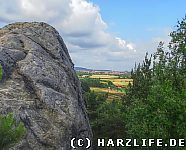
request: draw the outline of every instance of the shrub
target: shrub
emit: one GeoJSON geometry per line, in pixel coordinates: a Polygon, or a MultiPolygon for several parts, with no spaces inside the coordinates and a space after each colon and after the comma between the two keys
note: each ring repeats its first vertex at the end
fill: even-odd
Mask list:
{"type": "Polygon", "coordinates": [[[12,113],[9,113],[9,114],[5,116],[6,115],[0,115],[0,149],[3,150],[9,149],[11,147],[21,140],[21,139],[25,133],[26,131],[25,127],[24,127],[23,123],[19,122],[16,122],[15,118],[14,118],[12,113]]]}

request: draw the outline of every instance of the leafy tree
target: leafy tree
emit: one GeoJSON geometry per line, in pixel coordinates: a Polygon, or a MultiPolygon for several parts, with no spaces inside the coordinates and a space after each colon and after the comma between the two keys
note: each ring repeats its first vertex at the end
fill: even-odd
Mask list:
{"type": "Polygon", "coordinates": [[[87,78],[83,78],[79,80],[81,80],[81,83],[85,83],[86,81],[86,84],[90,87],[103,87],[101,88],[107,87],[107,84],[101,83],[100,79],[87,78]]]}
{"type": "Polygon", "coordinates": [[[108,83],[108,88],[109,88],[113,89],[117,87],[110,81],[108,81],[107,85],[108,83]]]}
{"type": "Polygon", "coordinates": [[[19,122],[15,122],[17,121],[15,120],[12,113],[7,114],[9,115],[3,116],[5,115],[0,115],[0,149],[2,150],[6,150],[13,146],[14,145],[18,142],[20,141],[24,134],[25,134],[26,130],[24,127],[23,123],[19,122]]]}
{"type": "MultiPolygon", "coordinates": [[[[108,93],[100,93],[88,91],[83,93],[83,96],[86,102],[86,103],[88,114],[94,137],[93,142],[93,147],[95,150],[99,149],[103,149],[99,147],[97,147],[97,144],[95,144],[98,138],[103,138],[107,139],[111,138],[115,138],[115,139],[120,137],[120,138],[124,137],[125,130],[124,119],[123,120],[124,116],[122,110],[122,104],[120,100],[114,101],[116,100],[111,101],[107,101],[108,97],[108,93]]],[[[116,148],[102,148],[105,150],[107,149],[109,150],[113,150],[116,148]]],[[[83,84],[85,83],[82,81],[81,80],[82,90],[84,86],[83,84]]],[[[112,81],[110,84],[112,85],[112,81]]]]}
{"type": "MultiPolygon", "coordinates": [[[[117,100],[118,101],[112,100],[114,101],[109,101],[111,102],[106,101],[99,105],[95,112],[96,112],[96,117],[92,119],[93,118],[90,118],[92,130],[93,130],[94,139],[93,140],[93,145],[95,150],[99,150],[101,149],[106,150],[107,148],[104,148],[97,147],[97,139],[99,138],[103,138],[106,140],[108,140],[110,138],[115,139],[120,138],[124,138],[125,134],[124,113],[123,115],[122,108],[122,104],[121,102],[117,100]]],[[[114,148],[109,148],[107,149],[111,150],[113,150],[116,148],[112,147],[114,148]]]]}
{"type": "MultiPolygon", "coordinates": [[[[130,138],[135,138],[139,139],[146,138],[161,138],[167,143],[169,138],[177,139],[181,138],[186,139],[186,75],[186,23],[184,18],[183,21],[179,22],[178,21],[177,30],[172,32],[170,35],[172,39],[168,47],[168,50],[164,48],[163,42],[160,43],[155,54],[150,56],[150,58],[146,55],[144,62],[137,67],[132,71],[131,76],[133,79],[133,85],[130,86],[127,92],[127,96],[125,97],[123,102],[125,115],[125,119],[127,132],[127,136],[130,138]]],[[[165,150],[167,149],[172,149],[168,147],[161,148],[165,150]]],[[[152,147],[151,149],[157,150],[157,147],[152,147]]],[[[179,149],[178,147],[175,149],[179,149]]]]}
{"type": "Polygon", "coordinates": [[[97,119],[93,122],[93,128],[98,128],[96,129],[97,133],[97,137],[102,138],[110,138],[115,139],[124,137],[125,133],[124,125],[124,121],[123,116],[124,118],[122,111],[122,105],[120,101],[116,101],[114,100],[110,102],[105,102],[97,109],[98,115],[97,119]]]}
{"type": "Polygon", "coordinates": [[[82,93],[90,92],[90,88],[87,82],[85,81],[87,80],[83,80],[81,81],[82,93]]]}
{"type": "Polygon", "coordinates": [[[84,95],[84,99],[86,100],[87,108],[90,121],[91,120],[92,120],[96,119],[98,115],[97,110],[100,106],[100,105],[104,103],[108,97],[108,95],[104,93],[100,93],[98,94],[94,92],[86,92],[84,95]]]}

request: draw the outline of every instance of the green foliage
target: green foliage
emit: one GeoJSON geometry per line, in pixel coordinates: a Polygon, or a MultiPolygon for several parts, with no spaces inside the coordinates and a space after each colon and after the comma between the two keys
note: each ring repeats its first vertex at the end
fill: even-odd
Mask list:
{"type": "Polygon", "coordinates": [[[109,81],[105,80],[104,82],[99,79],[89,78],[81,78],[80,80],[82,85],[83,93],[85,92],[89,92],[87,91],[91,88],[88,87],[93,87],[106,88],[117,89],[115,85],[110,81],[108,80],[109,81]]]}
{"type": "Polygon", "coordinates": [[[87,78],[86,78],[79,79],[82,81],[80,82],[84,84],[86,81],[86,84],[90,87],[97,87],[104,88],[108,86],[107,84],[101,83],[100,79],[87,78]]]}
{"type": "Polygon", "coordinates": [[[76,71],[76,73],[78,77],[82,77],[84,75],[91,76],[91,74],[87,72],[76,71]]]}
{"type": "MultiPolygon", "coordinates": [[[[160,138],[167,142],[169,138],[177,139],[181,138],[186,140],[186,73],[186,44],[185,40],[186,34],[186,24],[184,19],[183,21],[179,22],[177,27],[178,29],[170,34],[172,39],[169,45],[169,50],[166,51],[162,42],[161,42],[155,54],[149,58],[146,56],[143,64],[137,67],[132,71],[131,76],[133,79],[133,85],[130,86],[127,92],[127,96],[124,99],[123,104],[125,107],[125,118],[127,133],[128,138],[135,138],[139,139],[146,138],[160,138]]],[[[166,150],[171,148],[165,147],[162,149],[166,150]]],[[[157,147],[150,148],[156,150],[157,147]]]]}
{"type": "MultiPolygon", "coordinates": [[[[86,102],[87,109],[89,118],[93,133],[94,137],[93,142],[93,146],[95,150],[100,149],[102,148],[98,147],[97,146],[96,142],[98,138],[106,138],[104,139],[113,138],[120,138],[124,136],[124,131],[125,133],[124,126],[125,128],[122,110],[122,105],[121,101],[117,100],[118,101],[107,101],[108,97],[108,93],[100,93],[88,91],[83,93],[83,95],[86,102]]],[[[116,148],[107,148],[110,150],[114,150],[116,148]]],[[[106,150],[106,148],[104,148],[102,149],[106,150]]],[[[83,85],[84,83],[80,84],[83,85]]]]}
{"type": "Polygon", "coordinates": [[[115,89],[117,87],[110,81],[109,80],[107,84],[108,88],[115,89]]]}
{"type": "Polygon", "coordinates": [[[0,65],[0,81],[2,78],[3,72],[1,64],[0,65]]]}
{"type": "Polygon", "coordinates": [[[84,92],[84,96],[83,94],[85,101],[86,99],[87,108],[90,121],[91,120],[95,120],[97,118],[98,114],[97,109],[105,102],[108,97],[108,94],[107,93],[103,93],[97,94],[94,92],[86,92],[85,94],[84,92]]]}
{"type": "Polygon", "coordinates": [[[90,92],[90,89],[89,84],[85,81],[87,80],[81,80],[81,84],[82,90],[83,93],[90,92]]]}
{"type": "Polygon", "coordinates": [[[95,129],[94,131],[98,131],[94,133],[97,137],[106,138],[114,138],[112,139],[120,138],[124,137],[125,132],[124,127],[124,122],[122,110],[122,105],[119,100],[118,102],[114,100],[110,102],[105,102],[101,105],[100,106],[97,110],[98,115],[96,120],[92,122],[92,126],[94,130],[95,129]]]}
{"type": "Polygon", "coordinates": [[[97,150],[103,149],[104,150],[108,149],[109,150],[113,150],[117,149],[115,147],[111,148],[103,148],[97,147],[97,139],[99,138],[103,138],[107,140],[110,138],[112,139],[123,138],[124,138],[125,134],[124,113],[123,115],[122,108],[122,103],[121,105],[120,101],[116,101],[112,100],[114,101],[108,102],[106,101],[98,107],[97,112],[97,117],[93,120],[91,121],[91,125],[93,132],[95,145],[94,149],[97,150]]]}
{"type": "Polygon", "coordinates": [[[14,118],[12,113],[7,114],[9,115],[3,116],[5,115],[0,115],[0,149],[3,150],[9,149],[11,147],[15,144],[20,141],[24,134],[25,134],[26,130],[24,127],[23,123],[18,123],[14,118]]]}

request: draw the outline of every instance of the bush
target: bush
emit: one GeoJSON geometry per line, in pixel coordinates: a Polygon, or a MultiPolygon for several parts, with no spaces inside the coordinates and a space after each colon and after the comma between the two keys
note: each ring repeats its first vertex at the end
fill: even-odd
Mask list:
{"type": "Polygon", "coordinates": [[[9,115],[3,116],[5,115],[0,115],[0,149],[3,150],[9,149],[11,147],[21,140],[21,139],[25,133],[26,131],[25,127],[24,127],[23,123],[19,122],[19,123],[15,120],[12,113],[7,114],[9,115]]]}

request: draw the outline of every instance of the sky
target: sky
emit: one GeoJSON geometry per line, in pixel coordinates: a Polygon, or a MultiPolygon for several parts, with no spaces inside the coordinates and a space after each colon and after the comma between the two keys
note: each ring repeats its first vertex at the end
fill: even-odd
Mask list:
{"type": "Polygon", "coordinates": [[[166,45],[170,40],[169,33],[176,29],[177,21],[182,19],[186,14],[186,0],[8,0],[0,0],[0,28],[7,24],[15,22],[32,21],[45,22],[56,28],[65,42],[75,66],[79,66],[94,69],[106,69],[122,71],[126,70],[130,71],[134,66],[135,63],[142,62],[146,52],[151,53],[155,52],[159,42],[164,41],[166,45]]]}

